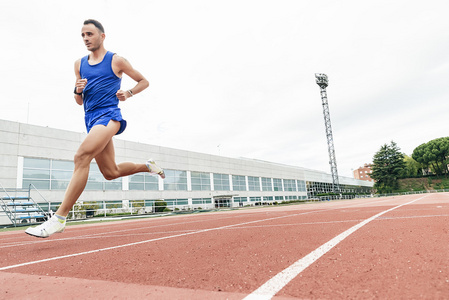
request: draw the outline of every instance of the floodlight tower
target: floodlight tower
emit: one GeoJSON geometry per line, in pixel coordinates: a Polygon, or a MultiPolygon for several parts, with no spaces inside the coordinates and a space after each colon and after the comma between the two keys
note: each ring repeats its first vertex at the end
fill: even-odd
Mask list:
{"type": "Polygon", "coordinates": [[[315,73],[316,82],[319,86],[321,95],[326,132],[327,142],[328,144],[328,148],[332,178],[333,182],[333,192],[340,193],[340,188],[337,167],[333,138],[329,109],[327,97],[326,88],[328,85],[328,79],[326,74],[320,73],[315,73]]]}

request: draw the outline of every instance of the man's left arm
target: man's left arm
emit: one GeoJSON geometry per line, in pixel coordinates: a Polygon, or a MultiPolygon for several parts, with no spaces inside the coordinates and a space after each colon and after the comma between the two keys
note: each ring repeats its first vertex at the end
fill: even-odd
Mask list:
{"type": "Polygon", "coordinates": [[[128,98],[139,93],[148,87],[149,83],[147,79],[138,71],[132,67],[132,66],[125,58],[115,55],[113,59],[113,70],[119,70],[120,75],[124,73],[138,83],[132,88],[126,91],[122,90],[117,91],[116,95],[120,101],[124,101],[128,98]]]}

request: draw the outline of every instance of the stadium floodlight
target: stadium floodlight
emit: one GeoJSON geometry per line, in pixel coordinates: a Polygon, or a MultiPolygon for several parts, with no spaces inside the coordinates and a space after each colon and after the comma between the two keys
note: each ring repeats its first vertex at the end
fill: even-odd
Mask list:
{"type": "Polygon", "coordinates": [[[328,85],[328,78],[326,74],[320,73],[316,73],[315,75],[316,79],[316,83],[322,88],[326,88],[328,85]]]}
{"type": "Polygon", "coordinates": [[[320,86],[320,90],[323,108],[324,119],[325,123],[327,141],[328,145],[329,159],[331,170],[333,185],[333,193],[341,193],[338,175],[336,158],[335,153],[331,123],[328,103],[327,96],[326,88],[328,85],[328,78],[326,74],[320,73],[315,74],[316,79],[316,83],[320,86]]]}

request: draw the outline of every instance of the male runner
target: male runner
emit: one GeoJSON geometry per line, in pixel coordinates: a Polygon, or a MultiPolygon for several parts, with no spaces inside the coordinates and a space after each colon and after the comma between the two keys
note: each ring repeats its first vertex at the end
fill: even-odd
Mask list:
{"type": "Polygon", "coordinates": [[[104,29],[101,23],[95,20],[90,19],[85,21],[82,30],[83,40],[90,54],[76,61],[75,66],[76,83],[74,93],[76,103],[84,106],[86,127],[88,134],[77,151],[74,158],[74,171],[61,205],[54,215],[47,221],[37,227],[29,228],[24,232],[30,235],[45,238],[55,233],[64,231],[67,215],[85,188],[88,178],[90,163],[95,158],[97,164],[105,179],[110,180],[140,172],[149,172],[165,178],[163,170],[150,159],[144,164],[137,164],[130,162],[121,163],[117,165],[115,161],[115,154],[112,137],[123,132],[126,126],[126,122],[122,117],[118,104],[139,93],[150,85],[141,73],[134,69],[126,59],[106,50],[103,44],[105,37],[104,29]],[[120,89],[122,74],[127,75],[137,83],[132,89],[125,91],[120,89]]]}

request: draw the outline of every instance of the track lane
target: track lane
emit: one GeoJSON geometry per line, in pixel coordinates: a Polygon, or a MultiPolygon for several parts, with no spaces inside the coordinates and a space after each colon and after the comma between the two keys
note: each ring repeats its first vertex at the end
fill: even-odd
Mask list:
{"type": "MultiPolygon", "coordinates": [[[[25,274],[40,274],[46,276],[60,276],[84,279],[111,281],[149,285],[239,293],[249,293],[300,258],[308,254],[319,246],[362,220],[405,200],[401,196],[394,199],[377,199],[370,201],[343,201],[291,207],[287,211],[278,207],[265,209],[246,210],[213,214],[165,218],[164,222],[148,219],[148,227],[152,230],[165,230],[191,232],[195,230],[217,228],[219,224],[232,225],[226,228],[206,231],[192,235],[185,235],[174,238],[133,245],[127,248],[117,248],[99,253],[90,253],[83,256],[62,259],[63,263],[46,262],[45,264],[16,268],[9,272],[21,272],[25,274]],[[93,269],[86,272],[86,268],[93,269]]],[[[23,245],[35,254],[36,247],[43,254],[47,253],[53,248],[57,248],[56,252],[61,253],[67,248],[73,250],[77,248],[84,238],[91,249],[118,239],[122,245],[124,240],[141,241],[145,237],[146,228],[140,229],[144,219],[137,222],[120,222],[127,226],[97,226],[69,227],[71,236],[62,241],[39,243],[32,245],[23,245]],[[89,234],[82,234],[84,229],[88,229],[89,234]],[[46,243],[51,246],[42,247],[46,243]]],[[[2,247],[0,242],[0,257],[3,257],[2,247]]]]}
{"type": "Polygon", "coordinates": [[[388,213],[366,225],[330,251],[298,276],[277,295],[311,299],[329,298],[342,299],[449,299],[449,199],[448,194],[433,194],[410,205],[404,206],[388,213]]]}

